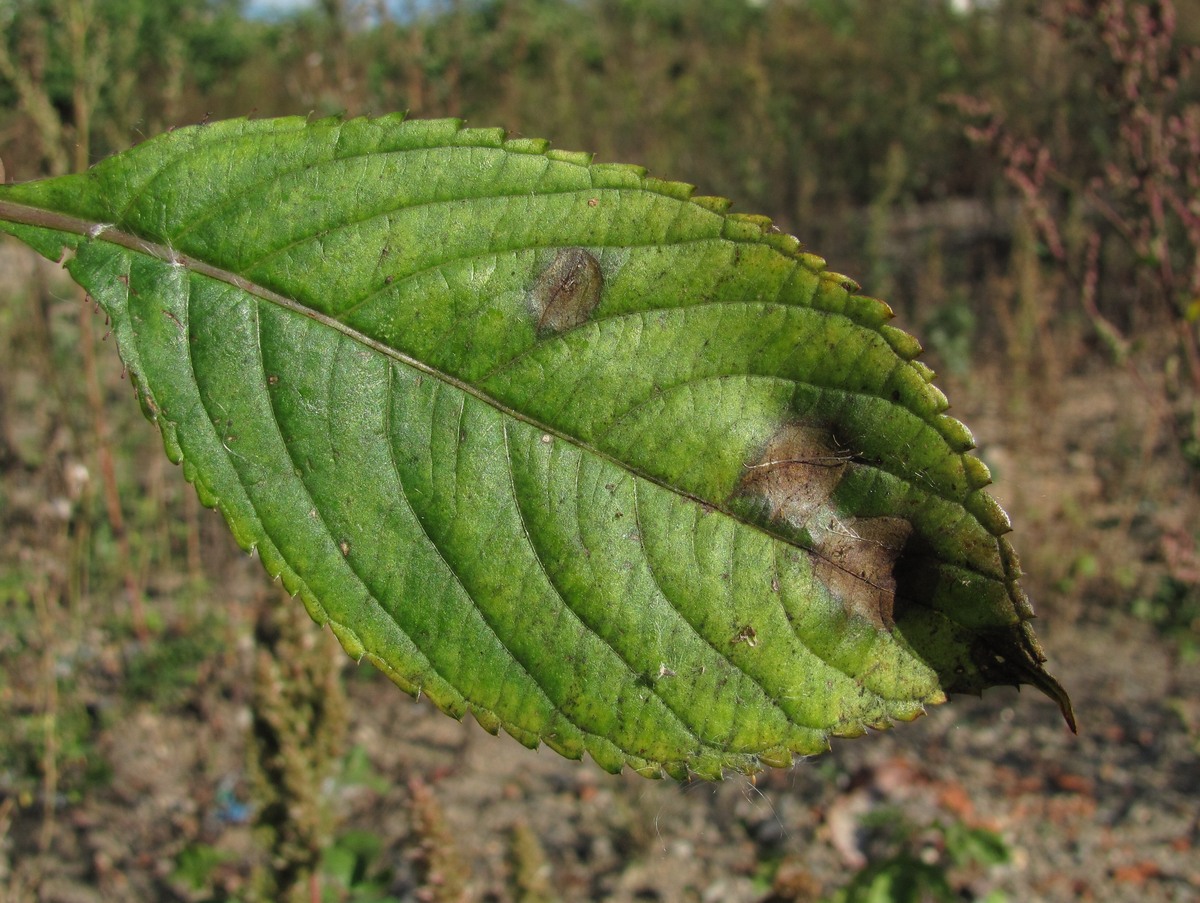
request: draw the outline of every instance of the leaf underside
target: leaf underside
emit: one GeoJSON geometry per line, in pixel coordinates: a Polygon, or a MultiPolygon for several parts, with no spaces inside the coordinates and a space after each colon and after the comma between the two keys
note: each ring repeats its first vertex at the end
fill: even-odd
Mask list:
{"type": "Polygon", "coordinates": [[[401,117],[351,121],[237,120],[177,130],[73,176],[0,188],[0,227],[65,266],[106,312],[143,407],[205,504],[221,509],[235,535],[356,657],[370,660],[410,693],[427,695],[444,711],[578,759],[585,751],[606,769],[679,776],[753,770],[825,750],[829,740],[916,717],[929,704],[998,684],[1034,684],[1057,700],[1070,721],[1069,701],[1043,667],[1004,514],[983,488],[991,480],[967,429],[951,417],[913,338],[887,325],[892,312],[758,217],[727,214],[727,203],[624,167],[451,121],[406,121],[401,117]]]}

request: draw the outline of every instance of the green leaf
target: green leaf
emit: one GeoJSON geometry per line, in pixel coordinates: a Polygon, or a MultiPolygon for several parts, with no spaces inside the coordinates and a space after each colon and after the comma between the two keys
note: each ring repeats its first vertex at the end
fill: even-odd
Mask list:
{"type": "Polygon", "coordinates": [[[993,684],[1035,684],[1071,712],[1062,689],[1044,670],[1004,513],[983,489],[990,479],[966,428],[951,417],[913,338],[887,324],[892,312],[759,217],[725,214],[726,204],[629,166],[591,165],[588,157],[460,124],[389,117],[370,121],[237,120],[177,130],[75,175],[0,190],[0,227],[64,265],[106,311],[142,405],[205,504],[220,508],[235,535],[358,659],[368,658],[410,693],[427,695],[443,710],[576,758],[587,752],[606,769],[713,776],[824,751],[829,739],[913,718],[951,692],[977,692],[993,684]]]}

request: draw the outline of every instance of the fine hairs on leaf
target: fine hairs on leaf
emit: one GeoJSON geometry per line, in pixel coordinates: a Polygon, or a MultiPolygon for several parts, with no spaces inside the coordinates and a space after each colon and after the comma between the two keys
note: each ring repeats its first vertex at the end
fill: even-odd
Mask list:
{"type": "Polygon", "coordinates": [[[142,407],[204,504],[220,509],[235,536],[348,650],[456,718],[470,712],[485,728],[617,771],[708,777],[781,765],[828,748],[829,741],[912,719],[951,694],[1028,683],[1051,696],[1074,727],[1068,696],[1045,669],[1006,516],[985,489],[991,478],[908,335],[888,324],[893,313],[761,217],[728,213],[726,201],[694,195],[692,187],[494,130],[393,116],[359,120],[233,120],[177,129],[75,175],[0,188],[0,229],[59,262],[105,311],[142,407]]]}

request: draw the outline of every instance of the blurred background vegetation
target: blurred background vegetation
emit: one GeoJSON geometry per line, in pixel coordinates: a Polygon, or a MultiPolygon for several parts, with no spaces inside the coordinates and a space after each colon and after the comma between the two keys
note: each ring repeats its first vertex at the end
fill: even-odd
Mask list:
{"type": "MultiPolygon", "coordinates": [[[[420,117],[453,116],[596,152],[600,159],[632,162],[734,199],[740,210],[765,213],[919,323],[986,276],[1022,270],[1021,254],[1048,256],[1009,176],[1010,154],[996,134],[981,142],[975,114],[984,108],[1003,121],[1004,136],[1037,141],[1057,162],[1056,184],[1048,194],[1054,216],[1086,218],[1097,211],[1069,209],[1077,194],[1110,165],[1129,171],[1122,144],[1122,70],[1094,24],[1104,2],[1001,0],[323,0],[268,17],[250,17],[238,0],[6,0],[0,4],[0,152],[12,180],[32,178],[77,167],[80,144],[91,162],[172,126],[230,116],[377,114],[405,109],[420,117]]],[[[1134,331],[1141,323],[1129,258],[1106,263],[1098,310],[1116,328],[1134,331]]],[[[1200,1],[1176,0],[1166,60],[1176,67],[1200,41],[1200,1]]],[[[1195,72],[1180,85],[1163,87],[1169,71],[1144,71],[1145,93],[1169,91],[1153,111],[1178,116],[1200,100],[1195,72]]],[[[1079,299],[1066,290],[1041,302],[1043,320],[1080,317],[1079,299]]],[[[979,303],[975,328],[993,325],[1008,314],[979,303]]],[[[967,330],[967,317],[940,317],[939,330],[967,330]]],[[[1188,248],[1176,248],[1186,271],[1188,248]]]]}
{"type": "MultiPolygon", "coordinates": [[[[997,474],[1041,613],[1068,625],[1125,618],[1149,627],[1171,660],[1192,661],[1200,644],[1200,520],[1195,493],[1200,457],[1200,77],[1200,0],[704,0],[329,0],[256,9],[234,0],[0,0],[0,159],[10,182],[72,171],[175,126],[234,116],[381,114],[403,109],[418,117],[454,116],[628,163],[733,199],[738,210],[766,215],[897,310],[900,325],[922,338],[960,417],[981,430],[982,454],[997,474]]],[[[279,601],[164,460],[103,343],[105,329],[67,283],[8,244],[0,246],[0,710],[0,897],[41,899],[54,849],[120,900],[120,855],[77,850],[84,829],[62,824],[69,812],[136,778],[117,726],[150,707],[159,734],[175,722],[205,725],[193,741],[238,751],[196,753],[183,784],[203,774],[211,799],[140,804],[173,829],[123,841],[169,859],[137,892],[168,899],[224,899],[250,880],[210,843],[272,794],[246,786],[288,763],[260,761],[243,776],[244,725],[217,716],[249,706],[261,722],[273,678],[260,680],[264,614],[279,601]]],[[[381,883],[361,838],[330,845],[329,813],[312,812],[272,828],[257,848],[301,847],[311,870],[322,849],[370,887],[381,883]]],[[[326,761],[304,761],[310,780],[375,786],[360,747],[338,750],[337,729],[311,725],[255,738],[279,751],[319,734],[326,761]]],[[[428,791],[409,787],[415,834],[444,835],[428,791]]],[[[324,645],[287,638],[298,672],[325,675],[324,645]]],[[[418,856],[398,881],[433,888],[418,856]]],[[[512,854],[545,857],[526,825],[512,854]]],[[[1195,741],[1200,714],[1181,702],[1179,718],[1195,741]]],[[[322,676],[309,681],[338,702],[335,686],[322,676]]],[[[293,709],[313,704],[282,690],[293,709]]]]}

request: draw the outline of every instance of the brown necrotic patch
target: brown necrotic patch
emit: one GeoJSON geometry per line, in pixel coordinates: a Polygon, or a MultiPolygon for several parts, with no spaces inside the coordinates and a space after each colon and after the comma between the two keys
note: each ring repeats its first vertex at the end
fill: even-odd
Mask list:
{"type": "Polygon", "coordinates": [[[770,516],[799,528],[805,527],[816,513],[826,505],[844,474],[852,455],[841,449],[827,430],[800,424],[789,424],[776,433],[768,443],[758,463],[748,466],[741,484],[742,493],[759,496],[765,500],[770,516]]]}
{"type": "Polygon", "coordinates": [[[558,334],[577,327],[586,322],[599,302],[603,283],[603,276],[599,263],[593,255],[581,248],[563,248],[558,251],[553,259],[537,278],[530,290],[529,295],[539,334],[558,334]]]}
{"type": "Polygon", "coordinates": [[[912,532],[911,524],[905,519],[893,517],[851,519],[838,523],[835,529],[826,530],[817,539],[813,562],[816,576],[842,604],[849,613],[867,620],[877,628],[891,630],[894,626],[894,609],[897,583],[895,573],[897,563],[912,532]]]}
{"type": "Polygon", "coordinates": [[[738,493],[762,499],[768,518],[799,531],[810,554],[816,576],[851,615],[866,620],[878,629],[893,629],[897,564],[913,532],[910,522],[900,517],[857,517],[839,510],[834,499],[835,490],[853,464],[853,454],[841,446],[827,429],[804,424],[789,424],[778,431],[769,441],[757,463],[747,466],[738,493]]]}

